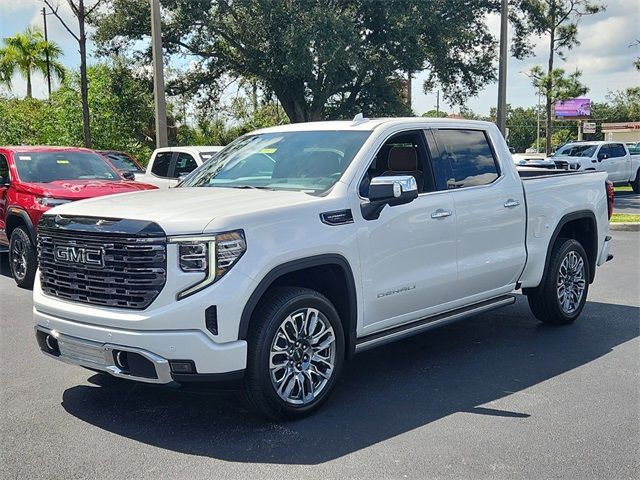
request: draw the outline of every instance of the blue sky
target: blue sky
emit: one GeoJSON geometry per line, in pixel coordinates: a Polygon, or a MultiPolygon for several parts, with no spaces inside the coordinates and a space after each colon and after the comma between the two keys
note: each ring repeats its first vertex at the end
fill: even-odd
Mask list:
{"type": "MultiPolygon", "coordinates": [[[[598,101],[603,101],[609,91],[640,85],[640,74],[631,66],[634,59],[640,55],[640,47],[630,47],[640,36],[640,0],[605,0],[608,10],[595,16],[583,18],[579,26],[579,39],[582,44],[569,53],[567,62],[556,59],[557,65],[571,72],[577,68],[583,71],[583,80],[591,89],[586,96],[598,101]]],[[[527,76],[523,73],[536,64],[544,65],[546,61],[545,38],[537,42],[534,57],[521,61],[510,59],[508,66],[507,102],[515,106],[533,106],[536,102],[536,94],[527,76]]],[[[42,17],[39,12],[43,4],[37,0],[0,0],[0,37],[6,37],[23,30],[29,24],[42,26],[42,17]]],[[[79,56],[76,43],[53,16],[48,16],[49,38],[59,44],[65,52],[63,63],[69,67],[78,68],[79,56]]],[[[418,73],[413,83],[413,108],[418,115],[435,107],[436,94],[423,94],[422,85],[425,76],[418,73]]],[[[489,84],[477,97],[469,99],[467,106],[479,113],[488,114],[490,108],[496,104],[497,94],[497,84],[489,84]]],[[[34,78],[34,95],[43,99],[46,95],[46,83],[41,76],[34,78]]],[[[59,1],[61,6],[59,12],[70,24],[76,26],[66,1],[59,1]]],[[[23,95],[27,85],[23,79],[15,77],[13,91],[15,95],[23,95]]],[[[497,38],[499,30],[499,17],[491,16],[487,20],[491,30],[497,38]]],[[[441,109],[448,111],[453,110],[441,101],[441,109]]],[[[89,51],[94,50],[90,44],[89,51]]]]}

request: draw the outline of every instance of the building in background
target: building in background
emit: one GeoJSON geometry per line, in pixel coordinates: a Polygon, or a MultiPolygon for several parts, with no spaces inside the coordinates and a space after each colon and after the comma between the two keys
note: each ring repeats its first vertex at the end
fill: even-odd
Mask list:
{"type": "Polygon", "coordinates": [[[604,140],[614,141],[635,142],[640,141],[640,122],[620,122],[618,123],[603,123],[601,128],[604,136],[604,140]]]}

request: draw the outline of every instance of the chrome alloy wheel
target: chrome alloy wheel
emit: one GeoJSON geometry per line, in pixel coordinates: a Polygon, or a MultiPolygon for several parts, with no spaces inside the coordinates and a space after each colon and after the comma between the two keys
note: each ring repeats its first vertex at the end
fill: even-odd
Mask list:
{"type": "Polygon", "coordinates": [[[327,385],[335,369],[336,345],[335,334],[330,322],[324,314],[315,308],[302,308],[292,313],[284,319],[277,331],[271,346],[269,367],[272,384],[279,396],[287,403],[297,405],[305,405],[316,399],[327,385]]]}
{"type": "Polygon", "coordinates": [[[559,269],[557,281],[557,296],[559,304],[565,314],[573,314],[579,307],[586,287],[585,270],[584,260],[574,251],[569,251],[562,261],[559,269]]]}
{"type": "Polygon", "coordinates": [[[25,277],[27,270],[27,247],[22,238],[15,238],[12,243],[11,253],[10,258],[13,275],[19,280],[23,279],[25,277]]]}

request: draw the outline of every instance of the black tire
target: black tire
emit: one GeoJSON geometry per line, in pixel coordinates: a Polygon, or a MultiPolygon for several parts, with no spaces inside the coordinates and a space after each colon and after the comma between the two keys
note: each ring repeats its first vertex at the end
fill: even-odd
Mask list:
{"type": "Polygon", "coordinates": [[[22,288],[29,289],[33,288],[34,279],[37,267],[37,257],[36,250],[25,227],[20,226],[14,229],[11,235],[9,250],[9,266],[13,277],[17,285],[22,288]]]}
{"type": "MultiPolygon", "coordinates": [[[[247,365],[242,392],[242,398],[249,409],[269,418],[279,420],[293,420],[309,415],[320,407],[329,396],[340,373],[344,360],[345,343],[342,325],[338,314],[334,306],[325,296],[311,289],[298,287],[277,287],[268,293],[253,317],[247,338],[248,346],[247,365]],[[305,309],[317,309],[323,316],[322,321],[328,321],[334,333],[334,365],[323,387],[318,389],[317,397],[304,404],[296,405],[286,402],[276,391],[269,364],[271,348],[280,327],[289,316],[305,309]]],[[[283,384],[288,383],[285,378],[290,371],[287,367],[283,376],[283,384]]],[[[292,372],[294,367],[293,362],[290,363],[292,372]]]]}
{"type": "Polygon", "coordinates": [[[582,311],[586,302],[589,287],[590,269],[588,258],[584,249],[580,243],[574,239],[560,238],[556,242],[553,248],[550,260],[543,284],[539,288],[536,293],[531,293],[527,295],[530,308],[535,317],[543,323],[558,325],[565,325],[574,322],[582,311]],[[573,302],[575,308],[562,307],[559,297],[558,287],[560,272],[564,260],[571,258],[571,254],[582,260],[582,278],[584,282],[584,288],[581,296],[577,302],[573,302]]]}
{"type": "Polygon", "coordinates": [[[636,173],[635,180],[631,182],[630,181],[632,188],[633,192],[637,194],[640,193],[640,167],[636,173]]]}

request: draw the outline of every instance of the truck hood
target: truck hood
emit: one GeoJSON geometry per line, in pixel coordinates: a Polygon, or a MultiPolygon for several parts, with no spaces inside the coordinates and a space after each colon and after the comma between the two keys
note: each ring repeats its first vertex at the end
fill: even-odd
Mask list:
{"type": "Polygon", "coordinates": [[[60,180],[56,181],[43,183],[31,183],[21,185],[21,190],[34,195],[50,197],[62,199],[79,200],[105,195],[155,189],[156,187],[142,183],[122,180],[118,181],[94,180],[60,180]]]}
{"type": "Polygon", "coordinates": [[[318,198],[301,192],[199,187],[181,187],[181,188],[153,190],[132,194],[100,197],[76,203],[69,203],[50,210],[47,214],[53,214],[113,218],[153,221],[160,225],[168,235],[200,233],[214,218],[262,211],[280,207],[285,207],[318,201],[318,198]]]}

